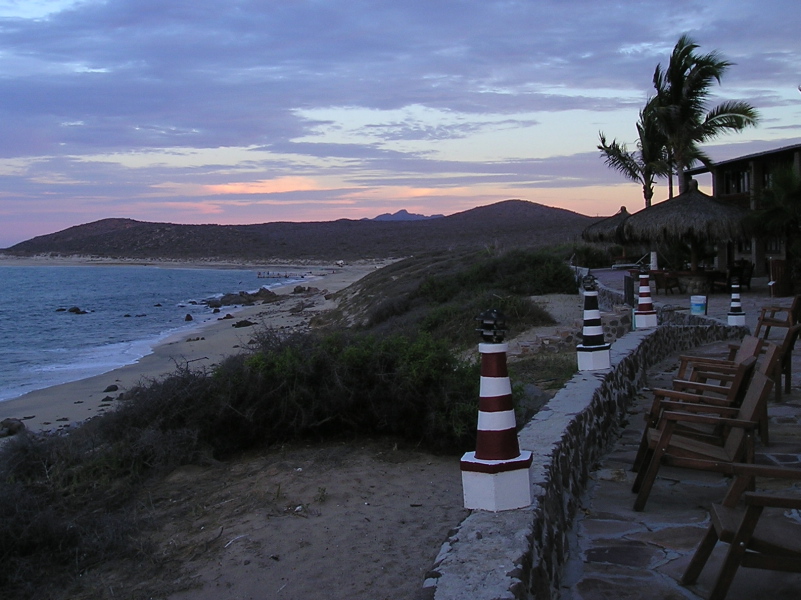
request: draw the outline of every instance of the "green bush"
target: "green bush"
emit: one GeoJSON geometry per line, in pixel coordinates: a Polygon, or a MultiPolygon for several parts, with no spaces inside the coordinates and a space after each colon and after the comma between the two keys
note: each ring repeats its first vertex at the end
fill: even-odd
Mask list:
{"type": "Polygon", "coordinates": [[[457,273],[424,279],[416,291],[414,295],[439,303],[450,301],[462,294],[468,293],[472,294],[493,289],[516,295],[542,295],[552,293],[576,293],[575,277],[565,261],[550,253],[540,251],[536,252],[516,249],[499,256],[493,256],[478,260],[457,273]]]}
{"type": "MultiPolygon", "coordinates": [[[[584,245],[573,247],[573,264],[591,269],[596,268],[607,268],[612,264],[613,256],[619,256],[618,250],[613,254],[612,248],[604,249],[598,246],[584,245]]],[[[621,246],[615,246],[616,249],[621,249],[621,246]]]]}

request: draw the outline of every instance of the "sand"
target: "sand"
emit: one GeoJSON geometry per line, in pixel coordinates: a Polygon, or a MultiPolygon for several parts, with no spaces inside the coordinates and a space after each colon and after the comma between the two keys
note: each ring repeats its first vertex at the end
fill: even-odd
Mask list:
{"type": "MultiPolygon", "coordinates": [[[[310,272],[327,274],[273,289],[281,296],[280,301],[246,307],[223,307],[219,318],[231,313],[232,319],[215,320],[165,340],[137,362],[93,377],[30,392],[20,397],[0,402],[0,421],[7,418],[21,419],[30,431],[50,431],[66,428],[113,409],[114,403],[121,393],[139,384],[161,378],[175,371],[178,366],[188,365],[194,368],[212,367],[226,357],[244,350],[259,325],[275,328],[294,329],[306,327],[315,314],[335,307],[335,301],[324,299],[326,295],[340,290],[387,263],[381,262],[363,262],[339,267],[335,265],[263,265],[256,270],[310,272]],[[320,289],[317,294],[292,294],[296,285],[320,289]],[[248,320],[257,324],[253,327],[237,328],[232,325],[241,320],[248,320]],[[301,302],[304,310],[296,311],[301,302]]],[[[66,259],[6,259],[1,264],[35,265],[40,264],[117,264],[140,265],[141,261],[122,261],[66,259]]],[[[215,263],[181,263],[173,262],[149,263],[167,267],[228,268],[242,268],[243,264],[215,263]]]]}

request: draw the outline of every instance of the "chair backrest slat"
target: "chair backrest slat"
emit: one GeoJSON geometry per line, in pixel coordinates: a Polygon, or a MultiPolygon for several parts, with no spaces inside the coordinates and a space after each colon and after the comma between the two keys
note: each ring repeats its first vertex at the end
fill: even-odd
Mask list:
{"type": "MultiPolygon", "coordinates": [[[[773,383],[766,375],[756,370],[752,376],[738,413],[737,419],[747,421],[756,422],[760,417],[763,405],[766,402],[772,388],[773,383]]],[[[740,458],[744,449],[743,445],[746,433],[742,428],[732,428],[725,441],[724,448],[729,456],[740,458]]]]}

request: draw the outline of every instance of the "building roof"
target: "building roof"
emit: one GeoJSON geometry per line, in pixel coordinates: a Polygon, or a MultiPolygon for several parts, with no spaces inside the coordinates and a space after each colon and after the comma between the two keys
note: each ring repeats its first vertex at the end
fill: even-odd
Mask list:
{"type": "Polygon", "coordinates": [[[690,169],[685,172],[689,175],[695,175],[709,172],[713,169],[718,167],[741,162],[749,161],[757,158],[761,158],[796,151],[801,151],[801,144],[796,144],[776,149],[750,154],[719,162],[713,163],[712,168],[707,167],[703,165],[690,169]]]}

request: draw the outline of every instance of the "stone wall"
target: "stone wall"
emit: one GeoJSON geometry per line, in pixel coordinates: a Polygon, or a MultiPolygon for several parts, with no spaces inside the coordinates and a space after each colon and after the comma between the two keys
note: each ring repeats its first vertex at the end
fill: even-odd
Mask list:
{"type": "MultiPolygon", "coordinates": [[[[575,350],[576,346],[582,339],[583,319],[579,319],[572,326],[561,328],[551,335],[538,335],[530,339],[516,342],[518,353],[523,356],[531,354],[545,353],[549,352],[554,353],[575,350]]],[[[632,313],[630,308],[622,306],[616,306],[610,311],[601,312],[601,323],[604,336],[604,342],[611,344],[631,330],[632,322],[632,313]]]]}
{"type": "MultiPolygon", "coordinates": [[[[579,373],[519,432],[520,448],[533,451],[534,461],[530,470],[535,502],[528,508],[498,513],[474,511],[453,531],[439,553],[421,591],[421,598],[440,600],[458,600],[545,599],[558,597],[561,570],[568,553],[568,535],[591,471],[619,434],[629,403],[646,383],[646,373],[649,368],[673,353],[723,339],[740,339],[746,332],[745,328],[731,327],[720,321],[691,315],[684,311],[660,310],[660,328],[635,331],[618,340],[611,348],[612,369],[579,373]]],[[[598,300],[607,308],[622,304],[622,294],[603,288],[598,300]]]]}

